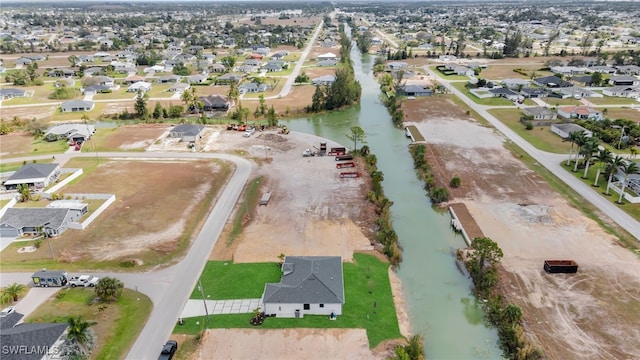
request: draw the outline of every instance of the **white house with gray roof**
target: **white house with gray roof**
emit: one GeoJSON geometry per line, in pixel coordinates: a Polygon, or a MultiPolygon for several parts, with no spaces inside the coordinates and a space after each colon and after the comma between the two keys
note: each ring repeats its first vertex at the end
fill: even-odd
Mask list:
{"type": "Polygon", "coordinates": [[[61,234],[68,229],[70,223],[75,221],[80,217],[80,213],[67,208],[9,208],[0,219],[0,237],[6,238],[18,237],[27,234],[39,234],[44,231],[50,236],[56,236],[61,234]]]}
{"type": "Polygon", "coordinates": [[[280,283],[266,283],[261,301],[264,305],[265,314],[288,318],[301,318],[305,315],[333,315],[337,316],[342,314],[342,307],[345,301],[342,257],[336,256],[287,256],[282,265],[282,277],[280,283]]]}
{"type": "Polygon", "coordinates": [[[66,124],[60,124],[53,127],[48,130],[45,135],[45,139],[48,141],[56,141],[61,139],[65,139],[71,141],[77,141],[84,142],[89,139],[95,132],[95,125],[86,124],[80,123],[70,123],[66,124]]]}
{"type": "Polygon", "coordinates": [[[26,164],[19,169],[6,180],[3,182],[3,186],[8,190],[17,189],[17,185],[26,184],[32,188],[39,189],[43,189],[56,180],[60,174],[60,169],[59,164],[41,164],[34,163],[30,164],[26,164]]]}
{"type": "Polygon", "coordinates": [[[95,105],[94,101],[82,100],[72,100],[66,101],[61,103],[61,108],[62,112],[80,112],[91,111],[94,109],[95,105]]]}

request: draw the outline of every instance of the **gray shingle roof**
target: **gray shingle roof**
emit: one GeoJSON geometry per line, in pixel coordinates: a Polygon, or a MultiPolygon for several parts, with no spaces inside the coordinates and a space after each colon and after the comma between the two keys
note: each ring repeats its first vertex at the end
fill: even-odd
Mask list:
{"type": "Polygon", "coordinates": [[[1,318],[0,319],[0,330],[3,330],[13,328],[24,315],[14,311],[14,312],[5,317],[1,318]]]}
{"type": "Polygon", "coordinates": [[[27,227],[39,227],[49,222],[48,228],[59,229],[62,225],[70,210],[71,209],[59,208],[9,208],[0,219],[0,224],[6,224],[19,229],[27,227]]]}
{"type": "Polygon", "coordinates": [[[199,134],[204,128],[204,126],[202,125],[186,124],[182,124],[175,127],[171,130],[171,133],[178,133],[183,135],[181,136],[195,136],[199,134]]]}
{"type": "MultiPolygon", "coordinates": [[[[68,325],[64,323],[33,323],[31,324],[22,324],[9,329],[4,329],[0,335],[0,340],[3,350],[7,345],[7,349],[12,346],[15,349],[20,346],[25,346],[29,349],[41,349],[45,347],[49,347],[53,345],[67,329],[68,325]]],[[[40,360],[45,354],[33,350],[31,351],[23,351],[20,353],[15,353],[3,352],[2,357],[3,360],[40,360]]]]}
{"type": "Polygon", "coordinates": [[[263,299],[264,303],[320,303],[324,304],[339,303],[345,303],[342,261],[341,257],[335,256],[317,256],[299,257],[287,256],[283,265],[283,275],[280,283],[266,283],[263,299]]]}
{"type": "Polygon", "coordinates": [[[19,169],[5,181],[7,182],[14,181],[18,180],[40,178],[45,178],[51,175],[56,169],[60,165],[56,164],[26,164],[19,169]]]}

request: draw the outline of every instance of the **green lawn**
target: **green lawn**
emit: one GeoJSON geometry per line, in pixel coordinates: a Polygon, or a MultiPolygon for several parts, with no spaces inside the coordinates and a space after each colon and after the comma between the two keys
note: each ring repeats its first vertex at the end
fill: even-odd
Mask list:
{"type": "Polygon", "coordinates": [[[581,105],[583,104],[579,100],[571,98],[562,99],[558,98],[553,98],[549,97],[547,98],[542,98],[541,100],[545,102],[551,106],[576,106],[581,105]]]}
{"type": "Polygon", "coordinates": [[[68,149],[69,145],[66,141],[57,141],[51,142],[44,140],[44,138],[33,139],[31,152],[35,154],[32,155],[38,155],[52,153],[60,153],[64,152],[68,149]]]}
{"type": "MultiPolygon", "coordinates": [[[[261,297],[266,282],[280,282],[281,272],[277,263],[241,263],[235,264],[230,261],[208,261],[200,278],[205,295],[208,300],[220,300],[246,298],[257,298],[261,297]]],[[[202,299],[200,292],[197,288],[193,290],[190,298],[195,299],[202,299]]]]}
{"type": "Polygon", "coordinates": [[[541,150],[556,153],[568,153],[570,148],[570,142],[565,142],[557,135],[552,133],[549,126],[539,127],[535,127],[531,130],[526,130],[525,125],[519,121],[520,117],[522,114],[520,109],[491,109],[489,112],[532,145],[541,150]]]}
{"type": "Polygon", "coordinates": [[[66,322],[68,317],[82,315],[86,321],[97,322],[92,327],[98,338],[98,346],[94,351],[92,359],[123,359],[145,324],[152,309],[152,303],[148,297],[141,293],[126,288],[118,301],[107,304],[106,308],[100,309],[101,304],[88,304],[95,296],[94,289],[62,289],[54,300],[45,302],[40,306],[27,318],[26,322],[33,323],[66,322]]]}
{"type": "Polygon", "coordinates": [[[105,100],[126,99],[132,99],[138,94],[130,92],[127,92],[127,87],[122,86],[119,90],[108,93],[101,93],[97,94],[92,98],[95,100],[105,100]]]}
{"type": "MultiPolygon", "coordinates": [[[[623,205],[618,204],[619,194],[613,190],[610,190],[610,194],[608,196],[604,194],[608,180],[604,175],[600,174],[598,184],[598,188],[594,187],[603,197],[618,206],[629,215],[638,221],[640,221],[640,204],[632,204],[623,198],[623,205]]],[[[573,162],[568,166],[566,166],[566,161],[562,162],[562,166],[569,172],[586,184],[593,186],[597,172],[598,164],[594,164],[593,160],[588,171],[586,179],[582,178],[584,174],[584,167],[579,167],[577,172],[572,172],[575,165],[573,162]]],[[[625,188],[625,192],[633,193],[625,188]]]]}
{"type": "MultiPolygon", "coordinates": [[[[301,319],[273,318],[267,318],[262,327],[269,329],[296,328],[366,328],[370,348],[374,348],[384,340],[401,338],[387,270],[390,265],[370,255],[354,253],[355,263],[343,263],[346,301],[343,307],[343,314],[335,321],[328,320],[327,316],[306,316],[301,319]]],[[[264,287],[264,283],[241,286],[232,283],[236,282],[245,283],[244,276],[256,276],[254,273],[262,269],[271,277],[274,269],[280,273],[275,263],[267,264],[234,264],[228,263],[227,267],[232,270],[225,269],[215,277],[228,279],[218,281],[220,286],[211,291],[205,286],[204,279],[209,263],[203,274],[203,286],[207,292],[216,298],[220,298],[216,291],[222,292],[233,298],[239,298],[248,297],[243,295],[254,294],[260,289],[259,297],[264,287]]],[[[250,314],[211,315],[209,328],[249,328],[250,314]]],[[[184,319],[184,324],[176,326],[174,333],[182,333],[195,334],[202,330],[203,321],[201,317],[184,319]]],[[[278,273],[276,283],[280,277],[278,273]]],[[[221,263],[216,266],[225,266],[221,263]]]]}
{"type": "Polygon", "coordinates": [[[633,104],[640,105],[639,102],[631,98],[615,97],[604,96],[603,98],[588,98],[588,101],[595,105],[629,105],[633,104]]]}

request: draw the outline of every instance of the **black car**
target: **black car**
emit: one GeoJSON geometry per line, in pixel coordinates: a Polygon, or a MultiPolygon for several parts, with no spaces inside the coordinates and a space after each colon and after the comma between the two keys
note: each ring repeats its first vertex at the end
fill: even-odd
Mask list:
{"type": "Polygon", "coordinates": [[[165,344],[162,349],[162,351],[158,359],[159,360],[171,360],[177,350],[177,342],[173,340],[168,340],[165,344]]]}

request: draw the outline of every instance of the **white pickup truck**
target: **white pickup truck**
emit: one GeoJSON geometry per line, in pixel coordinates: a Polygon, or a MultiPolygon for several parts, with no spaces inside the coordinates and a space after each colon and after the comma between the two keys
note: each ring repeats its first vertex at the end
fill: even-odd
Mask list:
{"type": "Polygon", "coordinates": [[[82,286],[83,287],[95,287],[99,280],[99,278],[91,275],[82,275],[78,276],[74,276],[69,279],[68,284],[69,286],[74,287],[82,286]]]}

